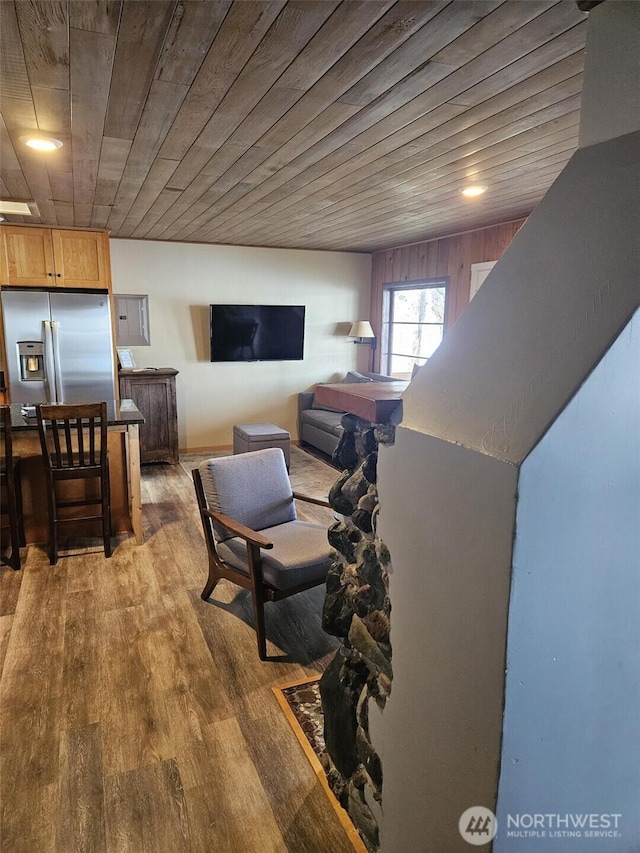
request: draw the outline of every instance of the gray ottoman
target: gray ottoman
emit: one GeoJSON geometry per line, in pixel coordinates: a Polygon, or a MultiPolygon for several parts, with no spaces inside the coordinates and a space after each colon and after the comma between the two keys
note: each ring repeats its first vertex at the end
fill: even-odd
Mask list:
{"type": "Polygon", "coordinates": [[[233,453],[236,454],[270,448],[280,447],[284,453],[287,470],[290,466],[290,433],[272,423],[234,424],[233,431],[233,453]]]}

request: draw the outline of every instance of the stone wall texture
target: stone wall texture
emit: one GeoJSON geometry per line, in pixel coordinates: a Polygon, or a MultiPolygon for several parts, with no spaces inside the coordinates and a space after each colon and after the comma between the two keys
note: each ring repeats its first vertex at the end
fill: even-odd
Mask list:
{"type": "Polygon", "coordinates": [[[329,529],[329,540],[338,555],[327,576],[327,589],[323,613],[323,627],[328,633],[342,638],[342,644],[320,681],[326,745],[329,758],[327,771],[331,785],[370,851],[379,851],[379,832],[374,814],[367,801],[367,791],[376,801],[381,802],[383,777],[381,761],[369,737],[368,705],[371,698],[383,707],[390,694],[393,675],[391,659],[390,628],[391,606],[388,593],[389,551],[375,532],[380,507],[376,488],[378,444],[393,444],[396,423],[376,425],[348,413],[342,420],[344,434],[334,454],[334,461],[343,471],[329,493],[329,501],[334,511],[344,517],[329,529]]]}

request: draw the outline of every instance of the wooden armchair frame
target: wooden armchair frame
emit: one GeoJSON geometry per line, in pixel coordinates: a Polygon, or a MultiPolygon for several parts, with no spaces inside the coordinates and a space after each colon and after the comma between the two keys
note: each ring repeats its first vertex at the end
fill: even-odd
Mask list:
{"type": "MultiPolygon", "coordinates": [[[[249,528],[221,513],[210,510],[207,505],[199,469],[193,469],[192,474],[207,547],[209,572],[208,579],[201,595],[202,600],[207,600],[220,579],[224,578],[251,592],[252,597],[257,639],[258,653],[261,660],[267,660],[264,603],[268,601],[277,601],[324,583],[324,578],[319,579],[282,590],[274,587],[266,582],[262,577],[261,549],[273,549],[273,543],[260,533],[249,528]],[[213,531],[212,522],[222,527],[234,536],[239,537],[244,540],[247,546],[248,576],[221,559],[217,550],[213,531]]],[[[329,508],[331,507],[327,501],[292,492],[294,499],[329,508]]]]}

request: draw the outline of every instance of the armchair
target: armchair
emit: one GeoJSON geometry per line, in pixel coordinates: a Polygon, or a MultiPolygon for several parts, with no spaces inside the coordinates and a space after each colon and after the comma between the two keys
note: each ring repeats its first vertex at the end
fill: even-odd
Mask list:
{"type": "Polygon", "coordinates": [[[248,453],[209,459],[192,471],[208,553],[209,576],[201,596],[206,601],[220,579],[225,578],[237,585],[251,591],[252,596],[259,658],[267,660],[264,609],[264,601],[276,601],[323,583],[332,560],[326,527],[297,519],[294,498],[329,507],[328,502],[293,493],[286,468],[284,454],[280,448],[270,448],[248,453]]]}

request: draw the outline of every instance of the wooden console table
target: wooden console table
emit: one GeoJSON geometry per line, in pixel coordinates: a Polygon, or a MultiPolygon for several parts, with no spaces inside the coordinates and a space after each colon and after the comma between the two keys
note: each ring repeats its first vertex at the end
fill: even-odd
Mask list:
{"type": "Polygon", "coordinates": [[[317,385],[314,392],[316,401],[320,404],[351,413],[372,423],[383,423],[389,420],[393,412],[401,402],[401,396],[408,385],[407,381],[398,380],[393,382],[386,382],[323,384],[317,385]]]}

